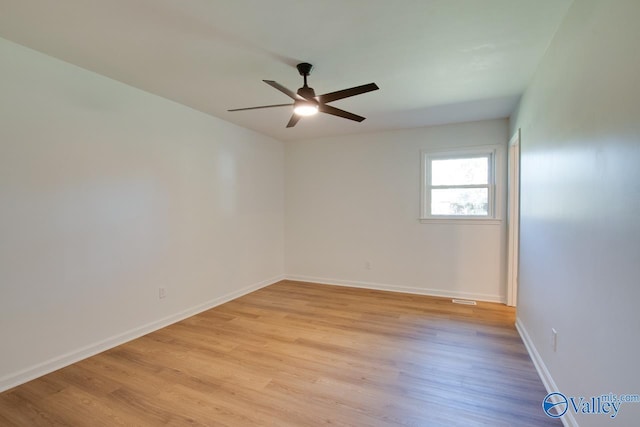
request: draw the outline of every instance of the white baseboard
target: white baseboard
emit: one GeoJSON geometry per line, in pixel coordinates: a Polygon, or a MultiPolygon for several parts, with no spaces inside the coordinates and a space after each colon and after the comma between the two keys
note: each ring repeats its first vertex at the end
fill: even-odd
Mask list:
{"type": "MultiPolygon", "coordinates": [[[[537,350],[524,326],[519,318],[516,318],[516,328],[519,333],[530,356],[547,393],[558,392],[559,390],[545,364],[537,350]]],[[[565,427],[579,427],[579,426],[572,412],[568,410],[560,419],[565,427]]]]}
{"type": "Polygon", "coordinates": [[[172,324],[222,304],[259,289],[283,280],[284,276],[282,275],[250,285],[185,310],[133,329],[48,360],[15,373],[0,378],[0,392],[4,391],[82,360],[172,324]]]}
{"type": "Polygon", "coordinates": [[[505,296],[444,290],[401,286],[377,283],[369,282],[345,280],[329,278],[324,278],[296,275],[286,275],[287,280],[333,285],[396,292],[442,297],[467,299],[490,302],[506,303],[506,298],[505,296]]]}

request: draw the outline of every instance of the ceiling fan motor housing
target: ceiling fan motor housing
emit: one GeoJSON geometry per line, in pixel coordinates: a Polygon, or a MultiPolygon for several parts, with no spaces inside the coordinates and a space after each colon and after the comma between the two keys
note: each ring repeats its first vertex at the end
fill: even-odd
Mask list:
{"type": "Polygon", "coordinates": [[[314,89],[305,85],[305,86],[302,87],[298,89],[297,94],[302,97],[308,100],[314,100],[315,102],[315,93],[314,89]]]}

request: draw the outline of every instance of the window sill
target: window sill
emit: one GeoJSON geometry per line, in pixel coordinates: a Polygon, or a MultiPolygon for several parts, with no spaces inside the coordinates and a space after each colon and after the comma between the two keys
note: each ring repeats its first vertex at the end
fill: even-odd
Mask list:
{"type": "Polygon", "coordinates": [[[504,220],[497,218],[471,218],[467,217],[459,218],[451,217],[435,218],[419,218],[419,222],[423,224],[445,224],[468,225],[501,225],[504,220]]]}

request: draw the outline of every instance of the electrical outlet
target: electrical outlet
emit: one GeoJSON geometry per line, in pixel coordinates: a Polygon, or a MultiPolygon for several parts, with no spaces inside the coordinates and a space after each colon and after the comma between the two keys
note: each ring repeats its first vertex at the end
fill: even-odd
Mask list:
{"type": "Polygon", "coordinates": [[[551,330],[551,339],[550,343],[553,350],[555,353],[557,350],[557,332],[553,327],[551,330]]]}
{"type": "Polygon", "coordinates": [[[166,297],[166,288],[159,288],[159,299],[162,299],[166,297]]]}

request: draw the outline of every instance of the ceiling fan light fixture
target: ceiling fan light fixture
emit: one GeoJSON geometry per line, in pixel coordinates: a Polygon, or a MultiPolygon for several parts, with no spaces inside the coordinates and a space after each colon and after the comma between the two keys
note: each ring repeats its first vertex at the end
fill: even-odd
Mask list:
{"type": "Polygon", "coordinates": [[[294,114],[301,116],[311,116],[317,114],[319,109],[318,104],[307,100],[303,101],[298,99],[294,104],[294,114]]]}

